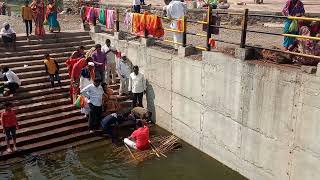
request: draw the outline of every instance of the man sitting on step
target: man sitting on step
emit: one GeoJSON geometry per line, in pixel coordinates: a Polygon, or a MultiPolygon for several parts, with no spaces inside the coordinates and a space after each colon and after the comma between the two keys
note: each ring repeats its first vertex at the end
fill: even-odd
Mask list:
{"type": "Polygon", "coordinates": [[[15,51],[16,47],[16,32],[10,27],[9,23],[4,23],[3,26],[2,30],[1,28],[0,34],[2,38],[5,48],[9,49],[8,48],[10,47],[10,43],[15,51]]]}
{"type": "Polygon", "coordinates": [[[0,72],[0,78],[2,78],[6,81],[3,86],[4,88],[8,88],[10,90],[5,93],[4,92],[4,96],[9,96],[7,95],[15,94],[17,89],[18,89],[21,84],[21,82],[17,75],[12,71],[11,70],[10,71],[8,67],[4,66],[2,69],[2,75],[0,72]]]}

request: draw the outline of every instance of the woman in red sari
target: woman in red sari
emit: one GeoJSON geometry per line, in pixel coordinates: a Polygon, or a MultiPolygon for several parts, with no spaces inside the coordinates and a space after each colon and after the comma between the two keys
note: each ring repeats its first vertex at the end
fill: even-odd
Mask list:
{"type": "Polygon", "coordinates": [[[71,56],[66,60],[66,64],[68,69],[69,77],[71,77],[72,70],[75,63],[78,62],[79,59],[84,58],[85,53],[84,52],[85,49],[84,46],[80,46],[77,50],[73,52],[71,56]]]}
{"type": "Polygon", "coordinates": [[[71,73],[70,90],[70,96],[73,102],[74,101],[75,101],[77,97],[80,93],[80,80],[81,70],[88,65],[89,62],[92,62],[92,58],[90,57],[86,58],[82,58],[77,61],[73,66],[72,72],[71,73]]]}
{"type": "Polygon", "coordinates": [[[35,0],[31,3],[30,7],[32,8],[33,12],[34,19],[35,25],[35,36],[36,34],[39,38],[43,38],[45,34],[44,23],[45,17],[44,2],[40,0],[35,0]]]}

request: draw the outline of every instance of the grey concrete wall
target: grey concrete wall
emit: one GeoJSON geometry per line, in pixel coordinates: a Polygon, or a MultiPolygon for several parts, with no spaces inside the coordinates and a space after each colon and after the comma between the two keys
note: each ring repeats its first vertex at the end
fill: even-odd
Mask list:
{"type": "MultiPolygon", "coordinates": [[[[320,78],[314,75],[304,74],[297,70],[287,69],[241,61],[220,53],[212,52],[204,52],[202,61],[194,61],[187,58],[179,58],[174,55],[141,46],[138,42],[115,41],[114,44],[120,49],[128,54],[129,59],[135,64],[140,66],[148,81],[147,107],[153,111],[158,125],[170,131],[182,139],[250,179],[263,180],[309,180],[320,179],[320,78]]],[[[94,33],[92,38],[98,42],[103,42],[108,36],[94,33]]]]}

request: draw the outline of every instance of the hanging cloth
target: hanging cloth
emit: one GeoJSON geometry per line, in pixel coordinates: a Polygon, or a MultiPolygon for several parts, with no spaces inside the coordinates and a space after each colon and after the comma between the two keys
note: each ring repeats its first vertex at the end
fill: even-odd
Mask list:
{"type": "Polygon", "coordinates": [[[105,9],[101,8],[99,14],[99,18],[98,19],[100,24],[105,25],[106,25],[106,18],[105,13],[105,9]]]}
{"type": "Polygon", "coordinates": [[[116,14],[114,10],[106,10],[106,28],[109,29],[113,29],[114,25],[115,18],[115,14],[116,14]]]}
{"type": "Polygon", "coordinates": [[[124,18],[124,23],[128,30],[132,25],[132,13],[130,12],[126,12],[125,19],[124,18]]]}

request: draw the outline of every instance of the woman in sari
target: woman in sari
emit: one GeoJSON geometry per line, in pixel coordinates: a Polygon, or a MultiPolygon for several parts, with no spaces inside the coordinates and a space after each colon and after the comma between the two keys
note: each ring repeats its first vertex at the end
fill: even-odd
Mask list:
{"type": "Polygon", "coordinates": [[[35,36],[36,34],[39,38],[39,39],[44,37],[45,33],[44,24],[45,17],[44,10],[44,2],[40,0],[35,0],[31,3],[30,7],[32,8],[34,21],[35,23],[35,36]]]}
{"type": "Polygon", "coordinates": [[[49,31],[52,32],[56,31],[60,32],[60,27],[59,23],[57,19],[58,12],[56,2],[54,0],[50,0],[48,6],[47,5],[46,17],[49,27],[49,31]]]}
{"type": "Polygon", "coordinates": [[[90,57],[86,58],[83,58],[79,60],[79,61],[74,64],[71,75],[70,88],[70,96],[73,102],[74,101],[75,101],[77,97],[80,93],[80,78],[82,69],[86,67],[90,61],[91,62],[92,62],[92,58],[90,57]]]}
{"type": "MultiPolygon", "coordinates": [[[[300,17],[304,15],[305,13],[305,11],[303,3],[302,4],[301,0],[288,0],[285,6],[282,11],[283,15],[286,16],[295,16],[300,17]]],[[[285,34],[298,34],[299,31],[294,32],[290,32],[290,26],[294,20],[286,19],[284,23],[284,30],[283,30],[285,34]]],[[[283,45],[286,51],[287,50],[288,50],[294,42],[295,38],[289,37],[284,37],[284,40],[283,45]]]]}
{"type": "MultiPolygon", "coordinates": [[[[309,55],[320,56],[320,45],[319,41],[315,40],[303,39],[298,38],[297,41],[297,46],[296,51],[303,54],[309,55]]],[[[319,63],[319,59],[312,58],[299,56],[295,56],[297,57],[294,57],[294,61],[298,62],[300,64],[304,65],[315,66],[319,63]]],[[[305,26],[301,26],[299,34],[302,36],[311,36],[311,32],[309,27],[305,26]]],[[[319,36],[320,36],[320,34],[316,35],[319,36]]]]}

